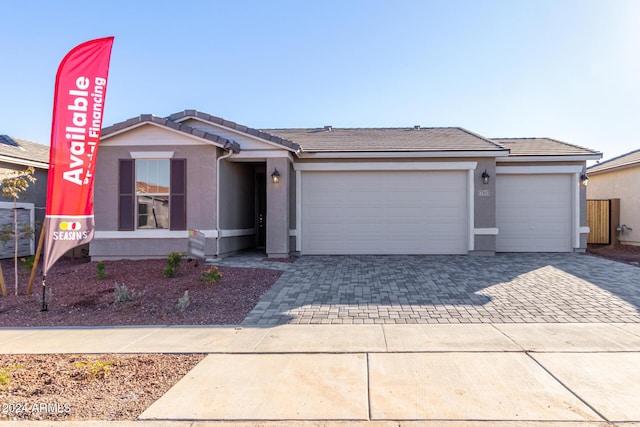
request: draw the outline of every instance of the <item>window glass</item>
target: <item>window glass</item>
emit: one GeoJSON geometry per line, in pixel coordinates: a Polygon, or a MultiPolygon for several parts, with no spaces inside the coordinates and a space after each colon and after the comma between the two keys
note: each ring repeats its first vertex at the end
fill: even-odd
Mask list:
{"type": "Polygon", "coordinates": [[[158,160],[136,159],[136,175],[137,225],[137,229],[169,229],[169,224],[170,160],[158,160]]]}

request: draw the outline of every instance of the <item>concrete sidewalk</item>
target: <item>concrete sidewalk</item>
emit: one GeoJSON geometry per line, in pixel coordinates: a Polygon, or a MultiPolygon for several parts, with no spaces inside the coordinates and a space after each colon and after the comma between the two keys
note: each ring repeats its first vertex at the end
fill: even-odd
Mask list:
{"type": "MultiPolygon", "coordinates": [[[[640,324],[547,324],[419,325],[286,325],[268,328],[200,327],[59,328],[1,329],[0,338],[3,353],[176,353],[193,352],[209,354],[196,367],[140,416],[140,421],[108,423],[123,426],[283,426],[350,425],[393,426],[444,425],[448,426],[501,425],[545,426],[550,425],[574,426],[640,423],[640,324]]],[[[15,422],[21,426],[63,425],[57,422],[15,422]]],[[[100,423],[72,422],[65,425],[92,426],[100,423]]]]}

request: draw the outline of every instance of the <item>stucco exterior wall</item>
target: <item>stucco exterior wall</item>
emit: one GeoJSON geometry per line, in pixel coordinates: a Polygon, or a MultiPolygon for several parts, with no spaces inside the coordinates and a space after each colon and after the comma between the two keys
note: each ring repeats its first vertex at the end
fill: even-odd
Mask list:
{"type": "Polygon", "coordinates": [[[625,244],[640,245],[640,166],[635,167],[590,175],[589,183],[587,190],[587,199],[607,199],[620,198],[620,222],[634,229],[618,235],[619,242],[625,244]]]}
{"type": "Polygon", "coordinates": [[[287,257],[290,251],[289,240],[289,215],[290,211],[289,198],[289,185],[291,178],[290,167],[288,158],[269,158],[267,161],[267,197],[267,228],[266,232],[267,236],[266,250],[269,257],[287,257]],[[280,183],[273,183],[269,177],[275,168],[280,172],[280,183]]]}
{"type": "MultiPolygon", "coordinates": [[[[495,158],[487,158],[485,159],[475,159],[478,163],[476,170],[474,172],[474,229],[491,229],[496,228],[496,165],[495,158]],[[486,171],[490,177],[488,184],[483,184],[482,179],[482,174],[486,171]]],[[[495,254],[496,246],[496,238],[495,234],[476,234],[474,237],[474,252],[478,254],[495,254]]]]}
{"type": "MultiPolygon", "coordinates": [[[[143,258],[162,258],[172,251],[187,251],[187,232],[163,230],[142,230],[118,232],[118,178],[119,159],[131,159],[133,153],[149,153],[149,158],[153,158],[156,152],[172,152],[172,158],[187,158],[187,192],[186,196],[187,216],[187,229],[216,230],[216,160],[222,150],[212,145],[201,143],[175,133],[150,126],[146,126],[106,140],[101,145],[95,176],[95,207],[96,237],[90,245],[90,254],[94,259],[143,258]]],[[[215,255],[215,239],[207,239],[207,255],[215,255]]],[[[136,154],[139,158],[145,154],[136,154]]]]}

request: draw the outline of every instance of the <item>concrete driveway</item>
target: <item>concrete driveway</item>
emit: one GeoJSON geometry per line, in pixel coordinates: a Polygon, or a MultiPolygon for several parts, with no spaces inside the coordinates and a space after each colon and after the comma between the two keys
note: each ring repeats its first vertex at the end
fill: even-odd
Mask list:
{"type": "Polygon", "coordinates": [[[247,326],[270,326],[282,324],[411,324],[500,323],[549,323],[640,322],[640,268],[583,254],[499,254],[494,257],[450,256],[303,256],[293,264],[265,262],[258,256],[245,254],[218,261],[223,265],[239,265],[281,269],[285,271],[276,284],[264,296],[242,323],[247,326]]]}

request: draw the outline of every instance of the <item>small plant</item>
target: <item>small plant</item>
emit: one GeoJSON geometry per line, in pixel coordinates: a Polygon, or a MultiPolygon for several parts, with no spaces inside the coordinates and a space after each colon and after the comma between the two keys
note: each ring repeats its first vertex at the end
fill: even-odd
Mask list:
{"type": "Polygon", "coordinates": [[[213,285],[214,284],[221,279],[222,275],[219,270],[217,266],[212,266],[201,273],[199,280],[200,282],[204,282],[207,286],[213,285]]]}
{"type": "Polygon", "coordinates": [[[102,379],[109,375],[111,371],[111,367],[120,363],[116,361],[103,361],[99,360],[97,361],[76,362],[75,366],[79,368],[84,368],[85,378],[89,381],[100,378],[102,379]]]}
{"type": "Polygon", "coordinates": [[[20,263],[24,268],[28,270],[32,270],[35,260],[35,255],[32,255],[32,256],[20,258],[20,263]]]}
{"type": "Polygon", "coordinates": [[[167,267],[163,269],[163,276],[167,278],[171,278],[175,277],[176,273],[175,269],[174,269],[170,267],[167,267]]]}
{"type": "Polygon", "coordinates": [[[24,368],[26,365],[15,365],[7,367],[0,369],[0,390],[3,390],[11,386],[11,382],[13,378],[12,371],[24,368]]]}
{"type": "Polygon", "coordinates": [[[100,261],[96,264],[96,273],[99,280],[104,280],[105,278],[105,267],[104,262],[100,261]]]}
{"type": "Polygon", "coordinates": [[[186,289],[184,294],[180,299],[179,297],[178,302],[176,308],[179,312],[183,313],[189,307],[190,303],[189,295],[188,290],[187,291],[186,289]]]}
{"type": "Polygon", "coordinates": [[[119,285],[116,281],[114,291],[115,296],[114,299],[114,304],[118,304],[124,302],[132,301],[134,297],[133,293],[129,291],[125,283],[119,285]]]}
{"type": "Polygon", "coordinates": [[[167,263],[167,267],[163,271],[164,277],[171,278],[175,277],[178,271],[183,254],[179,252],[172,252],[168,254],[167,263]]]}

